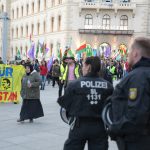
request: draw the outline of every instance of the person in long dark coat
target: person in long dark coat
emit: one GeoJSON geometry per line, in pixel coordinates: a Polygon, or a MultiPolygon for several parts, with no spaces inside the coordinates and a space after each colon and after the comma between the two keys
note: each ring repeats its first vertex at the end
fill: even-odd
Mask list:
{"type": "Polygon", "coordinates": [[[33,118],[34,119],[45,116],[44,115],[43,110],[40,100],[40,88],[39,88],[41,80],[39,75],[34,69],[33,71],[33,66],[30,64],[26,64],[25,69],[26,67],[26,75],[23,76],[22,83],[21,96],[23,100],[22,106],[21,108],[20,117],[17,121],[17,122],[21,122],[29,119],[30,122],[33,122],[33,118]]]}

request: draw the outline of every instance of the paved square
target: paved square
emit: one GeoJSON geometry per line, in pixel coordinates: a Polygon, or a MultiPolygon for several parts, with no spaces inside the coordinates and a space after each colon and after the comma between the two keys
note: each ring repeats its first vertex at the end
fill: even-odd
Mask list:
{"type": "MultiPolygon", "coordinates": [[[[21,103],[16,105],[12,103],[6,104],[2,104],[0,103],[0,137],[0,150],[63,150],[63,145],[68,135],[69,127],[63,122],[62,121],[59,114],[59,110],[60,108],[56,102],[58,93],[58,89],[57,87],[53,88],[49,85],[48,87],[47,85],[45,91],[41,91],[41,103],[42,101],[45,116],[34,121],[34,123],[30,123],[27,121],[24,123],[17,123],[16,121],[19,116],[21,105],[21,103]]],[[[110,142],[109,146],[109,150],[117,150],[116,144],[114,142],[110,142]]],[[[84,149],[87,150],[87,148],[84,149]]]]}

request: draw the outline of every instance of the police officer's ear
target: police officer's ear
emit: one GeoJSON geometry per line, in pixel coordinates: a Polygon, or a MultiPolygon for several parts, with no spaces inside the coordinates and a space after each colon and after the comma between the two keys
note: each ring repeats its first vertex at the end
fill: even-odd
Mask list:
{"type": "Polygon", "coordinates": [[[87,67],[87,72],[91,72],[91,66],[90,63],[87,67]]]}

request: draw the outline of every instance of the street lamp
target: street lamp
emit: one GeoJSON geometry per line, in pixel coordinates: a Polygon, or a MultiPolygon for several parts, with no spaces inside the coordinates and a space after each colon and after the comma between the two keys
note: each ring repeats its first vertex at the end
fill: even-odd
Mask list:
{"type": "Polygon", "coordinates": [[[3,12],[0,17],[1,21],[2,19],[3,25],[3,26],[2,30],[3,28],[2,33],[2,58],[4,63],[8,62],[7,61],[7,48],[8,34],[8,19],[9,21],[8,14],[5,12],[3,12]]]}

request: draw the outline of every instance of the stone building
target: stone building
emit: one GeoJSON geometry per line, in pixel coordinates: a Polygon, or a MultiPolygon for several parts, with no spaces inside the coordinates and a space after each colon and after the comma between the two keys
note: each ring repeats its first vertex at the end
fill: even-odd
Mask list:
{"type": "MultiPolygon", "coordinates": [[[[138,36],[145,36],[150,37],[150,0],[0,0],[0,12],[7,12],[10,19],[9,23],[8,42],[8,48],[9,50],[8,57],[13,60],[19,48],[21,52],[22,57],[26,57],[31,45],[30,40],[34,41],[35,45],[37,46],[39,41],[45,43],[50,49],[47,55],[47,59],[53,52],[55,55],[58,48],[64,50],[66,46],[72,47],[71,49],[75,50],[84,42],[91,45],[92,48],[98,49],[102,49],[105,47],[110,47],[111,51],[118,49],[120,45],[125,45],[128,49],[131,39],[138,36]]],[[[0,35],[0,56],[2,49],[2,44],[1,42],[2,38],[0,35]]],[[[0,32],[2,32],[2,25],[0,22],[0,32]]],[[[42,57],[40,53],[38,57],[42,57]]]]}

